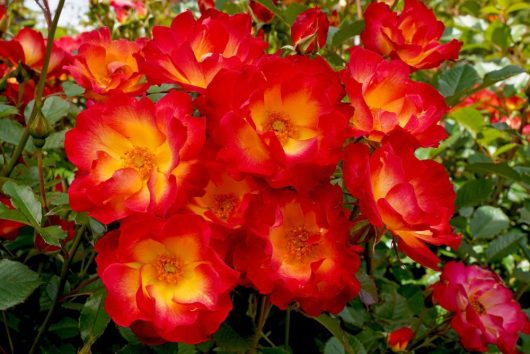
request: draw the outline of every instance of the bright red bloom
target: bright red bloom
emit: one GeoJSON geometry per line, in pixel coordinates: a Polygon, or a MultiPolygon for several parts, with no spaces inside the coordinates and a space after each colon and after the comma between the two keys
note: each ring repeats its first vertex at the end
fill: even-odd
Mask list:
{"type": "Polygon", "coordinates": [[[433,300],[447,310],[454,313],[451,323],[452,327],[460,336],[463,346],[469,351],[486,352],[488,344],[495,344],[504,353],[516,353],[516,345],[520,332],[530,333],[530,322],[513,296],[511,292],[494,272],[474,265],[467,266],[460,262],[451,261],[445,265],[439,282],[433,285],[433,300]]]}
{"type": "Polygon", "coordinates": [[[139,43],[126,40],[112,40],[110,30],[105,27],[94,31],[82,34],[78,40],[81,45],[72,65],[66,67],[79,85],[85,88],[87,97],[100,101],[105,100],[111,93],[123,93],[136,96],[147,88],[145,76],[140,73],[135,55],[141,51],[142,47],[139,43]]]}
{"type": "Polygon", "coordinates": [[[285,310],[292,302],[298,302],[304,312],[315,317],[324,311],[338,313],[343,309],[346,303],[356,296],[360,287],[355,275],[360,265],[359,257],[353,248],[347,245],[349,223],[342,205],[342,193],[340,188],[328,185],[321,188],[309,198],[300,196],[293,192],[281,192],[274,194],[265,194],[252,203],[247,214],[247,226],[250,230],[245,240],[238,243],[234,255],[235,265],[261,294],[270,294],[271,303],[285,310]]]}
{"type": "Polygon", "coordinates": [[[320,8],[316,7],[307,10],[299,14],[296,19],[291,28],[291,36],[293,45],[296,47],[298,46],[303,53],[312,53],[325,45],[329,28],[329,21],[326,14],[321,11],[320,8]]]}
{"type": "Polygon", "coordinates": [[[207,224],[200,217],[193,215],[175,215],[167,219],[161,219],[140,213],[124,220],[119,229],[108,233],[96,244],[98,272],[108,292],[105,304],[106,312],[118,325],[131,328],[142,341],[155,344],[167,341],[193,344],[207,340],[209,335],[215,332],[227,316],[232,307],[229,293],[239,281],[238,273],[229,268],[210,247],[210,232],[207,224]]]}
{"type": "Polygon", "coordinates": [[[389,55],[402,61],[413,68],[424,69],[438,67],[442,61],[457,59],[463,42],[454,39],[448,43],[442,45],[439,41],[444,31],[444,26],[442,22],[437,20],[433,12],[420,0],[405,0],[404,10],[399,14],[394,13],[387,4],[374,2],[369,5],[364,14],[366,26],[361,35],[361,39],[366,48],[376,51],[384,55],[389,55]]]}
{"type": "MultiPolygon", "coordinates": [[[[0,238],[10,240],[14,240],[17,236],[20,228],[26,225],[21,223],[9,220],[4,219],[0,219],[0,238]]],[[[4,196],[0,196],[0,202],[1,204],[9,209],[14,209],[14,208],[9,198],[4,196]]]]}
{"type": "MultiPolygon", "coordinates": [[[[42,71],[42,66],[44,59],[46,43],[41,33],[29,28],[22,28],[11,41],[0,41],[0,57],[7,58],[14,66],[20,62],[32,69],[38,72],[42,71]]],[[[63,66],[70,59],[69,54],[54,44],[52,51],[48,68],[48,73],[53,74],[61,70],[63,66]]]]}
{"type": "Polygon", "coordinates": [[[443,97],[434,88],[427,84],[413,81],[409,77],[410,72],[408,67],[397,60],[388,61],[376,53],[359,47],[353,47],[350,52],[350,60],[341,74],[352,106],[356,109],[350,119],[350,127],[354,135],[366,136],[369,140],[379,141],[398,127],[402,128],[410,133],[419,141],[422,146],[435,146],[447,136],[444,128],[437,124],[448,110],[443,97]]]}
{"type": "Polygon", "coordinates": [[[417,262],[432,269],[438,269],[439,258],[427,247],[425,243],[439,246],[444,244],[457,249],[461,238],[453,234],[449,222],[454,212],[455,193],[448,176],[442,165],[431,160],[418,160],[413,153],[418,146],[411,136],[403,132],[396,132],[383,140],[382,145],[371,154],[368,146],[363,144],[351,144],[345,149],[344,182],[349,192],[358,199],[363,215],[376,227],[386,226],[396,239],[400,250],[417,262]]]}
{"type": "Polygon", "coordinates": [[[402,327],[390,332],[387,339],[387,343],[391,350],[395,352],[401,352],[405,351],[410,342],[414,336],[414,331],[409,327],[402,327]]]}
{"type": "MultiPolygon", "coordinates": [[[[257,20],[263,23],[267,23],[271,22],[274,16],[274,13],[272,12],[264,6],[257,2],[253,0],[249,0],[249,6],[253,14],[257,20]]],[[[273,3],[276,4],[278,0],[273,0],[273,3]]]]}
{"type": "Polygon", "coordinates": [[[250,64],[263,54],[267,44],[251,35],[252,27],[251,18],[246,14],[239,14],[231,16],[211,9],[197,21],[189,10],[177,16],[172,22],[171,27],[156,26],[153,30],[153,40],[149,42],[144,49],[145,61],[142,62],[141,68],[146,74],[150,82],[157,84],[164,83],[177,83],[188,89],[195,91],[201,91],[207,87],[217,73],[223,68],[230,68],[244,64],[250,64]]]}
{"type": "Polygon", "coordinates": [[[310,189],[318,180],[327,178],[334,171],[345,135],[347,114],[343,112],[344,106],[340,102],[343,96],[343,91],[337,76],[322,58],[311,59],[300,56],[291,56],[285,58],[267,57],[258,67],[247,67],[242,70],[221,72],[212,83],[206,92],[202,108],[211,120],[212,137],[222,146],[218,157],[227,164],[235,172],[242,172],[265,177],[273,187],[293,186],[299,190],[310,189]]]}
{"type": "Polygon", "coordinates": [[[195,168],[194,160],[201,150],[205,137],[205,119],[192,117],[193,106],[190,97],[183,93],[173,91],[155,104],[147,98],[138,101],[122,96],[114,97],[106,103],[92,106],[78,115],[76,126],[66,134],[65,149],[69,159],[79,168],[76,177],[69,190],[72,209],[79,211],[88,211],[90,215],[104,223],[108,223],[126,216],[134,212],[150,212],[163,215],[177,202],[182,203],[187,192],[188,178],[192,178],[195,168]]]}

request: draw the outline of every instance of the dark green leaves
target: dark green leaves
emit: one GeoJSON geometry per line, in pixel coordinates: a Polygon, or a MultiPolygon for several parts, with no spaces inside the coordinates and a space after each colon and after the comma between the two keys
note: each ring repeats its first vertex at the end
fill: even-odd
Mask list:
{"type": "Polygon", "coordinates": [[[110,319],[104,309],[104,301],[106,294],[104,290],[100,289],[92,294],[88,299],[82,308],[79,320],[79,325],[81,337],[85,343],[85,348],[91,346],[104,332],[110,320],[110,319]]]}
{"type": "Polygon", "coordinates": [[[460,97],[461,97],[476,84],[480,83],[481,79],[475,69],[469,64],[457,66],[445,71],[441,74],[438,83],[438,88],[441,93],[446,99],[449,105],[452,105],[458,101],[460,97]]]}
{"type": "Polygon", "coordinates": [[[465,64],[456,66],[443,72],[440,76],[438,82],[438,88],[440,92],[446,99],[447,105],[454,106],[465,97],[475,92],[488,87],[494,84],[524,72],[520,67],[513,65],[509,65],[501,69],[487,73],[482,79],[478,74],[476,70],[469,64],[465,64]]]}
{"type": "Polygon", "coordinates": [[[456,205],[458,208],[474,206],[478,205],[489,200],[493,191],[495,186],[495,181],[488,179],[479,179],[477,180],[471,180],[464,183],[457,192],[456,205]]]}
{"type": "Polygon", "coordinates": [[[25,265],[19,262],[4,259],[0,261],[0,310],[4,310],[23,302],[41,283],[39,276],[25,265]]]}
{"type": "Polygon", "coordinates": [[[9,181],[3,185],[3,192],[7,195],[11,197],[11,201],[16,210],[11,210],[5,207],[6,206],[0,208],[0,217],[6,219],[20,222],[31,226],[35,228],[48,244],[58,246],[60,245],[59,241],[65,238],[66,234],[64,230],[58,226],[54,226],[42,227],[42,207],[40,201],[37,200],[32,190],[29,186],[21,186],[13,182],[9,181]]]}
{"type": "Polygon", "coordinates": [[[338,46],[342,44],[353,37],[360,34],[363,30],[365,25],[363,20],[356,21],[345,21],[341,24],[339,29],[334,35],[331,42],[333,46],[338,46]]]}
{"type": "Polygon", "coordinates": [[[499,208],[488,206],[482,206],[476,210],[470,222],[471,233],[474,238],[484,238],[489,239],[501,233],[501,232],[509,227],[509,219],[503,211],[499,208]]]}

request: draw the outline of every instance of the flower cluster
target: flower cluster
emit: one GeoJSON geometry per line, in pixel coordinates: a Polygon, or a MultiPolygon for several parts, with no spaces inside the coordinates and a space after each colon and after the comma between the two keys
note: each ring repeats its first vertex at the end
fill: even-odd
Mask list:
{"type": "MultiPolygon", "coordinates": [[[[310,316],[338,312],[361,291],[356,275],[360,262],[358,241],[349,234],[356,223],[370,223],[377,240],[388,230],[398,249],[423,266],[438,270],[440,260],[429,246],[459,247],[460,236],[453,234],[449,221],[454,212],[455,196],[447,174],[438,162],[416,158],[416,148],[437,146],[447,135],[439,122],[449,109],[435,88],[411,78],[413,71],[434,67],[457,57],[461,42],[439,43],[443,26],[421,2],[407,0],[402,14],[395,14],[385,4],[372,3],[365,12],[366,27],[361,37],[365,47],[352,46],[345,68],[334,70],[318,52],[325,45],[331,19],[318,7],[301,12],[291,28],[291,41],[297,55],[269,54],[263,37],[254,32],[252,17],[246,14],[229,15],[215,10],[210,2],[200,1],[202,17],[196,18],[189,10],[175,17],[169,26],[154,26],[150,39],[112,39],[110,29],[103,28],[56,41],[49,72],[57,76],[69,76],[85,90],[86,107],[76,118],[75,127],[66,133],[64,150],[78,171],[68,190],[71,208],[114,227],[96,243],[98,273],[107,290],[105,309],[118,325],[130,327],[143,342],[156,344],[168,341],[198,343],[207,340],[219,327],[232,308],[231,293],[236,286],[252,287],[282,310],[294,305],[310,316]],[[354,208],[344,202],[344,193],[356,199],[354,208]],[[151,95],[149,88],[159,84],[161,95],[151,95]],[[336,171],[343,172],[338,184],[336,171]]],[[[21,66],[38,74],[43,61],[43,38],[26,29],[0,48],[7,72],[21,66]]],[[[143,17],[138,1],[111,1],[117,15],[126,17],[130,10],[143,17]]],[[[249,3],[255,19],[268,24],[275,15],[256,2],[249,3]]],[[[403,340],[388,337],[393,350],[404,350],[413,335],[407,332],[403,340]]],[[[19,225],[6,225],[4,235],[19,225]]]]}

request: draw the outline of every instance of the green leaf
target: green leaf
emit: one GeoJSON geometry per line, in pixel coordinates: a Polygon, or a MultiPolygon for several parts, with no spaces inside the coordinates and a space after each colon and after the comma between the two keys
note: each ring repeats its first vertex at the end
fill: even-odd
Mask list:
{"type": "Polygon", "coordinates": [[[346,20],[342,22],[339,29],[334,35],[332,39],[332,45],[336,47],[342,44],[347,40],[359,34],[363,31],[365,24],[363,20],[353,21],[346,20]]]}
{"type": "Polygon", "coordinates": [[[219,330],[214,334],[214,339],[218,346],[224,350],[231,352],[247,351],[251,346],[251,338],[243,337],[230,326],[225,324],[221,326],[219,330]]]}
{"type": "Polygon", "coordinates": [[[17,108],[13,106],[2,104],[0,104],[0,118],[3,118],[8,116],[17,115],[19,112],[17,108]]]}
{"type": "Polygon", "coordinates": [[[471,180],[464,183],[458,190],[456,196],[456,206],[460,208],[468,206],[475,206],[487,201],[490,199],[495,186],[495,182],[490,179],[480,179],[476,180],[471,180]]]}
{"type": "Polygon", "coordinates": [[[517,247],[520,240],[524,239],[527,235],[523,232],[518,230],[513,230],[504,235],[501,235],[489,243],[488,247],[485,251],[486,259],[489,261],[493,261],[501,259],[513,251],[517,247]]]}
{"type": "Polygon", "coordinates": [[[513,65],[509,65],[504,68],[487,73],[484,77],[482,84],[480,85],[480,89],[488,87],[496,83],[507,79],[525,72],[523,69],[518,66],[513,65]]]}
{"type": "Polygon", "coordinates": [[[13,145],[17,145],[18,144],[23,133],[24,129],[22,125],[16,121],[9,119],[0,119],[0,140],[13,145]]]}
{"type": "Polygon", "coordinates": [[[463,96],[466,91],[470,89],[478,83],[480,83],[481,79],[475,69],[468,64],[457,66],[445,71],[440,75],[438,83],[438,89],[447,100],[448,104],[452,105],[458,101],[459,97],[463,96]]]}
{"type": "Polygon", "coordinates": [[[523,271],[522,269],[516,268],[518,269],[515,269],[514,275],[516,279],[524,283],[526,283],[530,284],[530,272],[528,271],[523,271]]]}
{"type": "Polygon", "coordinates": [[[85,89],[75,83],[70,81],[65,81],[67,82],[63,82],[62,86],[65,93],[67,97],[72,97],[81,96],[85,91],[85,89]]]}
{"type": "Polygon", "coordinates": [[[348,336],[346,332],[344,332],[337,318],[326,314],[321,315],[313,318],[323,326],[333,335],[338,339],[345,349],[346,353],[350,354],[354,354],[355,352],[351,346],[349,342],[348,336]]]}
{"type": "Polygon", "coordinates": [[[60,226],[54,225],[42,228],[38,227],[37,230],[47,244],[56,246],[60,246],[60,241],[66,238],[67,234],[60,226]]]}
{"type": "Polygon", "coordinates": [[[291,25],[293,24],[299,14],[307,9],[307,5],[306,7],[305,5],[295,2],[289,5],[284,11],[284,16],[286,21],[291,25]]]}
{"type": "Polygon", "coordinates": [[[362,302],[367,306],[375,304],[379,302],[379,298],[376,285],[374,279],[367,274],[363,269],[356,274],[361,285],[361,290],[359,295],[362,302]]]}
{"type": "Polygon", "coordinates": [[[57,335],[62,339],[65,339],[77,337],[79,334],[78,322],[70,317],[65,317],[58,322],[53,324],[49,327],[50,332],[54,332],[57,335]]]}
{"type": "Polygon", "coordinates": [[[512,42],[510,27],[507,25],[497,20],[489,25],[484,34],[485,39],[498,46],[505,50],[511,46],[512,42]]]}
{"type": "Polygon", "coordinates": [[[49,124],[53,126],[56,122],[67,115],[70,108],[70,103],[67,101],[57,96],[51,96],[46,99],[42,107],[42,113],[47,120],[48,120],[49,124]]]}
{"type": "Polygon", "coordinates": [[[514,181],[521,181],[522,179],[520,174],[515,170],[509,166],[505,161],[501,163],[474,163],[467,166],[467,170],[471,172],[475,172],[488,175],[493,174],[510,179],[514,181]]]}
{"type": "Polygon", "coordinates": [[[489,206],[481,206],[474,213],[470,221],[470,225],[472,236],[475,238],[480,238],[489,239],[499,234],[504,230],[508,228],[510,223],[508,218],[500,208],[489,206]]]}
{"type": "Polygon", "coordinates": [[[18,222],[29,225],[31,226],[31,225],[20,211],[13,209],[8,208],[5,204],[1,203],[0,204],[0,219],[13,221],[18,222]]]}
{"type": "Polygon", "coordinates": [[[196,353],[195,346],[190,344],[183,343],[179,343],[178,346],[178,353],[176,354],[194,354],[196,353]]]}
{"type": "Polygon", "coordinates": [[[11,181],[4,183],[3,190],[5,194],[11,197],[11,201],[14,207],[21,212],[30,224],[35,227],[39,227],[42,220],[42,210],[41,203],[36,198],[32,190],[29,186],[21,186],[11,181]]]}
{"type": "Polygon", "coordinates": [[[87,300],[81,311],[79,319],[79,327],[81,335],[86,347],[90,348],[90,347],[104,332],[110,320],[110,319],[104,309],[104,302],[106,294],[103,288],[92,294],[87,300]]]}
{"type": "Polygon", "coordinates": [[[383,293],[382,297],[383,303],[376,308],[375,313],[381,318],[386,320],[397,321],[402,321],[413,316],[412,312],[405,298],[399,294],[395,291],[391,291],[390,293],[383,293]]]}
{"type": "Polygon", "coordinates": [[[344,347],[339,340],[335,337],[331,337],[326,343],[324,347],[324,354],[345,354],[345,350],[344,347]]]}
{"type": "Polygon", "coordinates": [[[41,281],[38,274],[30,269],[25,265],[19,262],[12,261],[7,259],[0,260],[0,310],[4,310],[21,303],[26,300],[41,283],[41,281]]]}
{"type": "Polygon", "coordinates": [[[455,111],[450,114],[451,119],[452,118],[460,124],[467,130],[470,132],[473,137],[476,137],[477,133],[486,125],[486,121],[482,114],[477,110],[473,108],[469,107],[465,107],[455,111]]]}
{"type": "Polygon", "coordinates": [[[520,2],[510,5],[506,11],[508,13],[516,12],[517,11],[530,9],[530,3],[520,2]]]}
{"type": "Polygon", "coordinates": [[[62,131],[52,133],[51,135],[47,137],[45,141],[45,145],[43,147],[44,150],[59,149],[63,148],[64,147],[64,143],[66,130],[62,130],[62,131]]]}

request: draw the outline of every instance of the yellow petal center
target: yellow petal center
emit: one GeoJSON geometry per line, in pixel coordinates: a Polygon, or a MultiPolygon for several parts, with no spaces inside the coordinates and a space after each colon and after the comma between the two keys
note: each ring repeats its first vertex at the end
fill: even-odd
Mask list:
{"type": "Polygon", "coordinates": [[[123,154],[122,158],[126,167],[132,168],[136,170],[140,175],[143,179],[147,179],[150,175],[155,165],[155,155],[150,151],[146,148],[142,147],[134,147],[133,149],[128,151],[123,154]]]}
{"type": "Polygon", "coordinates": [[[227,194],[219,194],[214,197],[214,202],[212,206],[212,212],[219,218],[223,220],[229,219],[234,209],[239,201],[237,197],[232,193],[227,194]]]}
{"type": "Polygon", "coordinates": [[[172,256],[161,255],[157,259],[155,265],[158,280],[173,284],[177,283],[181,277],[183,272],[183,268],[182,264],[176,257],[172,256]]]}

